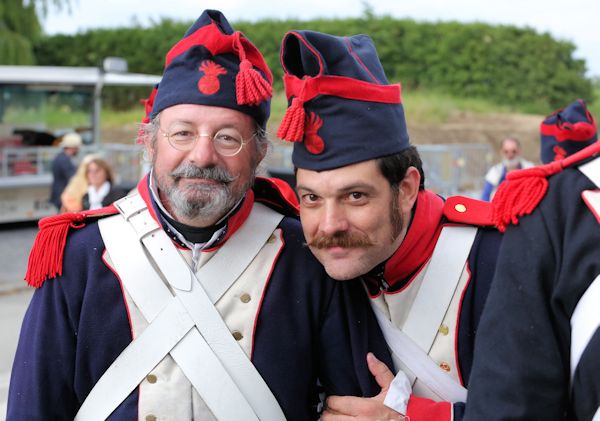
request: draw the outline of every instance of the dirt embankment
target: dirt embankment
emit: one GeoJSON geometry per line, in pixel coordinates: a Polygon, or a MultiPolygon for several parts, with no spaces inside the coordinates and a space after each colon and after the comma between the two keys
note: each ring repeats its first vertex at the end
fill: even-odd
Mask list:
{"type": "MultiPolygon", "coordinates": [[[[539,162],[539,125],[544,117],[539,115],[511,114],[485,114],[466,112],[462,112],[451,115],[446,123],[411,123],[409,118],[408,126],[411,142],[416,145],[423,144],[468,143],[488,143],[496,155],[494,162],[499,160],[498,151],[500,141],[506,137],[516,137],[521,143],[525,158],[534,162],[539,162]]],[[[102,127],[102,138],[113,142],[134,144],[137,134],[137,124],[133,123],[122,127],[102,127]]],[[[271,131],[275,137],[276,128],[270,127],[271,131]]]]}
{"type": "Polygon", "coordinates": [[[434,124],[407,123],[412,144],[476,143],[488,143],[496,155],[496,161],[500,159],[498,155],[499,145],[502,139],[508,137],[515,137],[520,141],[525,158],[534,162],[539,163],[539,125],[545,116],[518,114],[485,114],[462,112],[450,117],[446,123],[434,124]]]}

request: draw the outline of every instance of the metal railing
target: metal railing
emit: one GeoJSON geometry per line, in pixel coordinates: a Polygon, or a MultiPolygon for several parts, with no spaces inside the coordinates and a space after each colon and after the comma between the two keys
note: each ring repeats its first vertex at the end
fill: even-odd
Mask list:
{"type": "MultiPolygon", "coordinates": [[[[57,154],[62,150],[58,147],[8,147],[0,149],[0,187],[12,180],[23,178],[36,178],[47,180],[51,173],[52,162],[57,154]]],[[[141,158],[141,146],[137,145],[113,144],[101,144],[103,145],[83,146],[75,160],[77,164],[86,154],[97,153],[109,163],[114,171],[117,184],[135,185],[142,175],[144,170],[141,158]]]]}
{"type": "MultiPolygon", "coordinates": [[[[485,174],[492,163],[493,155],[490,145],[484,144],[433,144],[431,145],[416,145],[417,149],[421,157],[425,174],[425,184],[427,188],[443,196],[449,196],[459,194],[478,198],[483,187],[485,174]]],[[[290,175],[294,167],[291,160],[292,146],[276,143],[265,159],[264,167],[275,170],[274,173],[284,174],[286,170],[290,175]]]]}
{"type": "Polygon", "coordinates": [[[425,174],[425,184],[427,188],[443,196],[449,196],[459,194],[478,198],[483,187],[485,174],[490,166],[493,155],[490,145],[485,144],[443,144],[441,145],[417,145],[417,149],[421,157],[425,174]]]}

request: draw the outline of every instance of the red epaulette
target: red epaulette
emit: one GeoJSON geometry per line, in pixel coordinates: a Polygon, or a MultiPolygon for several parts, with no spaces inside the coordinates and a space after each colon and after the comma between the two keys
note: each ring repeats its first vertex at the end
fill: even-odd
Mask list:
{"type": "Polygon", "coordinates": [[[548,164],[527,169],[512,171],[507,174],[506,180],[501,183],[492,201],[493,212],[492,217],[495,225],[503,233],[510,224],[518,224],[520,217],[532,213],[544,197],[548,188],[548,177],[558,173],[568,167],[575,165],[581,161],[591,157],[600,152],[600,142],[597,142],[576,153],[561,160],[555,161],[548,164]]]}
{"type": "Polygon", "coordinates": [[[446,218],[451,222],[461,223],[478,226],[493,226],[492,211],[491,203],[463,196],[452,196],[447,198],[444,204],[443,213],[446,218]]]}
{"type": "Polygon", "coordinates": [[[27,271],[25,277],[26,282],[31,286],[35,288],[41,287],[45,280],[62,275],[63,256],[66,243],[67,236],[70,229],[78,229],[84,227],[89,219],[94,219],[119,213],[113,204],[109,206],[95,210],[61,214],[44,218],[39,221],[39,230],[29,255],[27,271]]]}

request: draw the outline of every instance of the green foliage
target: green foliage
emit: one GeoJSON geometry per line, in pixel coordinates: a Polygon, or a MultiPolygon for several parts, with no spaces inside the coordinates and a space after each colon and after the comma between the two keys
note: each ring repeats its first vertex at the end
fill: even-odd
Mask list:
{"type": "Polygon", "coordinates": [[[117,111],[112,107],[104,105],[102,109],[100,121],[101,121],[102,128],[120,128],[125,126],[138,124],[144,115],[144,109],[142,105],[136,104],[129,109],[124,111],[121,110],[117,111]]]}
{"type": "Polygon", "coordinates": [[[592,103],[588,103],[588,108],[591,113],[596,121],[597,125],[600,120],[600,75],[593,78],[592,82],[594,93],[594,97],[596,100],[592,103]]]}
{"type": "Polygon", "coordinates": [[[3,0],[0,3],[0,64],[26,65],[34,63],[34,57],[31,42],[37,38],[41,33],[41,28],[37,16],[34,2],[25,2],[22,0],[3,0]]]}
{"type": "Polygon", "coordinates": [[[26,65],[33,64],[35,59],[32,50],[30,42],[23,36],[0,26],[0,65],[26,65]]]}
{"type": "Polygon", "coordinates": [[[108,56],[116,56],[125,58],[128,62],[130,72],[160,74],[163,68],[165,56],[173,44],[180,40],[190,24],[184,23],[177,23],[168,19],[164,19],[151,28],[145,28],[138,26],[128,28],[106,29],[99,29],[73,35],[58,35],[44,38],[37,42],[34,49],[36,57],[40,65],[87,66],[99,66],[104,58],[108,56]]]}
{"type": "MultiPolygon", "coordinates": [[[[373,38],[388,78],[402,81],[404,92],[419,90],[432,91],[454,97],[481,99],[531,112],[546,113],[580,98],[593,102],[594,94],[591,81],[585,77],[585,61],[573,57],[575,47],[571,42],[556,40],[546,33],[540,34],[532,29],[509,26],[496,26],[480,23],[463,24],[454,22],[424,23],[384,16],[374,16],[367,2],[363,17],[347,19],[316,19],[309,21],[267,19],[257,22],[235,22],[234,26],[246,34],[260,49],[273,72],[277,89],[281,89],[282,70],[278,60],[281,40],[287,31],[301,28],[341,35],[367,33],[373,38]]],[[[128,59],[130,71],[158,74],[162,72],[164,57],[169,48],[182,37],[191,22],[179,22],[163,19],[150,28],[141,27],[94,30],[72,36],[59,35],[40,39],[35,45],[35,55],[39,64],[97,66],[105,56],[119,56],[128,59]]],[[[115,94],[110,100],[117,104],[126,102],[115,94]]]]}
{"type": "Polygon", "coordinates": [[[37,16],[34,2],[25,2],[22,0],[3,0],[0,4],[0,28],[21,35],[26,38],[32,40],[41,34],[41,28],[37,16]]]}
{"type": "Polygon", "coordinates": [[[403,94],[403,100],[407,121],[412,122],[437,124],[446,122],[452,116],[458,113],[465,112],[478,113],[485,114],[503,112],[509,113],[515,111],[514,107],[507,105],[498,105],[496,102],[480,98],[466,98],[423,89],[408,91],[403,94]]]}

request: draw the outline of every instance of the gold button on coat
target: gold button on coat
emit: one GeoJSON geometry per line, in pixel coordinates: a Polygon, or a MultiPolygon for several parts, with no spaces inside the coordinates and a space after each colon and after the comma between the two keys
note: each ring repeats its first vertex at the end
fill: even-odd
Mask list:
{"type": "Polygon", "coordinates": [[[456,204],[455,206],[455,210],[458,212],[462,213],[466,212],[467,209],[465,205],[463,204],[456,204]]]}
{"type": "Polygon", "coordinates": [[[447,325],[443,324],[439,327],[438,331],[443,335],[448,335],[449,331],[449,329],[447,325]]]}
{"type": "Polygon", "coordinates": [[[444,362],[440,363],[440,366],[444,371],[449,372],[451,371],[451,367],[447,362],[444,362]]]}
{"type": "Polygon", "coordinates": [[[271,234],[267,241],[267,243],[271,243],[275,242],[276,238],[274,234],[271,234]]]}
{"type": "Polygon", "coordinates": [[[157,417],[153,415],[147,415],[145,418],[146,421],[157,421],[157,417]]]}
{"type": "Polygon", "coordinates": [[[157,376],[152,374],[148,374],[146,378],[149,383],[153,384],[157,382],[157,376]]]}
{"type": "Polygon", "coordinates": [[[233,331],[232,334],[235,340],[238,341],[242,339],[243,337],[242,333],[238,331],[233,331]]]}
{"type": "Polygon", "coordinates": [[[251,296],[247,293],[243,293],[242,295],[241,293],[240,299],[242,303],[247,303],[251,300],[251,296]]]}

